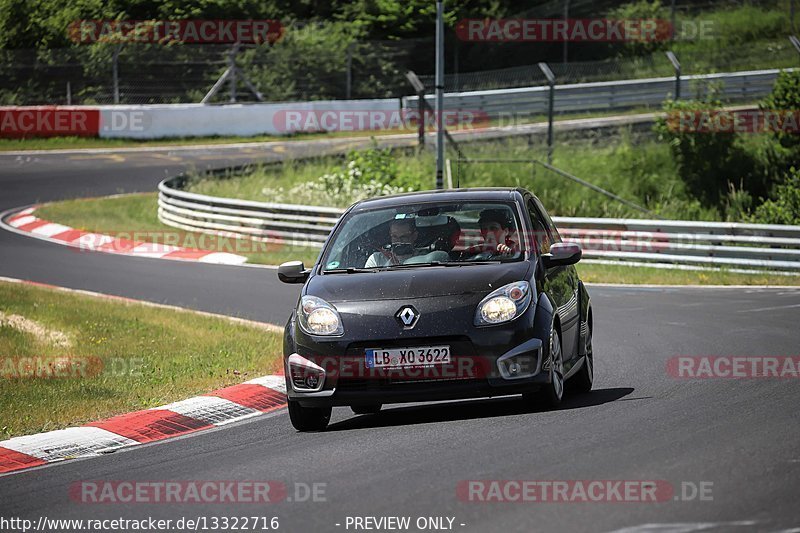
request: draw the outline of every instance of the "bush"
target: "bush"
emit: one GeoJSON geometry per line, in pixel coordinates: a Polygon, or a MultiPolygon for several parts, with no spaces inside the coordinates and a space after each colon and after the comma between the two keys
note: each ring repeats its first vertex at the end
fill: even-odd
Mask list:
{"type": "Polygon", "coordinates": [[[690,193],[707,205],[718,206],[723,192],[729,189],[729,183],[741,183],[748,193],[755,195],[766,193],[764,183],[755,173],[755,162],[749,153],[742,147],[734,133],[712,131],[695,131],[692,127],[695,122],[681,120],[679,116],[702,116],[708,113],[725,114],[721,102],[712,97],[705,100],[668,101],[663,105],[668,118],[656,121],[654,129],[660,140],[668,143],[678,168],[678,173],[686,184],[690,193]]]}
{"type": "MultiPolygon", "coordinates": [[[[800,71],[781,71],[778,76],[772,91],[760,104],[761,109],[767,111],[773,111],[777,110],[782,111],[798,112],[800,109],[800,71]]],[[[795,156],[800,157],[800,136],[795,132],[790,132],[778,131],[773,133],[782,146],[791,150],[795,156]]]]}
{"type": "Polygon", "coordinates": [[[766,201],[756,208],[755,212],[751,220],[758,223],[783,224],[800,225],[800,168],[792,167],[786,176],[785,182],[777,186],[774,193],[774,198],[766,201]]]}
{"type": "MultiPolygon", "coordinates": [[[[663,21],[668,19],[668,12],[661,4],[660,0],[649,1],[647,0],[638,0],[613,9],[608,12],[607,18],[613,20],[659,20],[663,21]]],[[[639,56],[651,54],[664,48],[667,41],[663,36],[659,36],[659,38],[639,41],[634,40],[626,41],[623,49],[624,55],[635,56],[639,56]]],[[[668,28],[658,28],[659,32],[670,29],[668,28]]]]}
{"type": "Polygon", "coordinates": [[[314,205],[326,205],[344,207],[362,199],[401,193],[419,189],[418,180],[411,175],[402,175],[398,170],[397,161],[390,150],[373,148],[365,151],[354,151],[347,155],[345,168],[332,171],[308,183],[301,183],[288,189],[266,187],[261,192],[273,201],[314,205]]]}

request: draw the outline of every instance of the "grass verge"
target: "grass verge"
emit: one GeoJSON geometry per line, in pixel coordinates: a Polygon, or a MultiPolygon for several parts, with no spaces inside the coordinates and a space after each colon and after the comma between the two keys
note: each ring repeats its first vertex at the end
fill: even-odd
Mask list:
{"type": "Polygon", "coordinates": [[[49,221],[56,222],[78,229],[145,242],[155,242],[218,252],[225,252],[246,256],[251,264],[276,264],[300,258],[307,264],[313,264],[318,254],[317,249],[228,238],[215,238],[214,236],[180,230],[163,224],[157,218],[157,193],[145,193],[101,198],[68,200],[44,205],[36,211],[36,216],[49,221]]]}
{"type": "Polygon", "coordinates": [[[713,271],[709,270],[687,270],[668,268],[642,267],[621,264],[617,265],[597,264],[582,262],[577,265],[578,273],[583,281],[589,283],[647,284],[654,285],[737,285],[770,286],[780,285],[791,286],[800,286],[800,275],[780,275],[767,272],[755,274],[748,274],[733,272],[726,270],[713,271]]]}
{"type": "Polygon", "coordinates": [[[272,373],[279,369],[283,337],[278,333],[213,317],[98,298],[8,282],[0,282],[0,312],[34,321],[50,330],[62,332],[70,339],[69,347],[58,345],[6,324],[0,327],[0,439],[67,427],[131,411],[154,407],[272,373]],[[43,366],[57,357],[82,366],[83,370],[64,377],[23,377],[20,358],[32,358],[43,366]]]}
{"type": "MultiPolygon", "coordinates": [[[[665,218],[701,220],[719,220],[722,216],[718,209],[705,206],[691,196],[679,173],[667,143],[660,142],[650,133],[622,129],[580,134],[564,133],[558,136],[553,155],[553,165],[635,203],[645,206],[665,218]]],[[[463,187],[525,187],[536,194],[552,214],[564,216],[646,218],[641,212],[552,172],[530,163],[531,159],[546,160],[547,149],[542,137],[531,145],[526,138],[515,137],[501,140],[471,143],[462,146],[469,161],[458,161],[451,152],[453,180],[463,187]]],[[[326,157],[307,160],[286,160],[277,164],[255,167],[248,173],[224,179],[200,176],[189,183],[189,191],[207,195],[263,201],[348,206],[354,199],[354,190],[344,184],[337,191],[335,182],[328,191],[318,191],[319,187],[307,187],[320,184],[320,177],[332,173],[348,175],[348,158],[326,157]]],[[[396,150],[391,157],[395,170],[387,173],[381,165],[361,168],[364,175],[378,175],[380,180],[389,180],[379,174],[397,173],[390,183],[420,190],[435,188],[435,154],[433,149],[420,152],[396,150]]]]}

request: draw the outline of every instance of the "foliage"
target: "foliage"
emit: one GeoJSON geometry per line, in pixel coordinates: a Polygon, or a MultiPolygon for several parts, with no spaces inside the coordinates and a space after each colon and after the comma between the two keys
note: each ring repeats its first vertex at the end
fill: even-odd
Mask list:
{"type": "Polygon", "coordinates": [[[409,176],[400,176],[397,163],[390,150],[373,148],[362,152],[353,151],[349,154],[344,168],[327,173],[312,181],[295,185],[287,190],[282,187],[265,187],[261,193],[272,201],[317,205],[328,205],[345,207],[361,199],[402,193],[414,190],[415,180],[409,176]]]}
{"type": "MultiPolygon", "coordinates": [[[[800,75],[800,71],[781,71],[778,75],[772,91],[763,101],[760,106],[761,109],[767,111],[789,111],[795,113],[795,118],[800,118],[800,75]]],[[[791,150],[795,156],[800,157],[800,136],[797,131],[790,132],[782,131],[778,131],[773,133],[782,146],[791,150]]]]}
{"type": "Polygon", "coordinates": [[[660,140],[668,143],[674,158],[680,175],[691,194],[707,205],[717,205],[723,192],[729,187],[729,183],[744,183],[747,190],[752,194],[764,193],[763,183],[754,176],[755,163],[750,156],[737,141],[737,136],[731,132],[716,130],[714,124],[704,128],[707,119],[730,123],[732,115],[723,109],[722,103],[712,97],[702,100],[666,101],[664,106],[667,116],[658,120],[653,128],[660,140]]]}
{"type": "Polygon", "coordinates": [[[792,167],[788,173],[785,182],[777,185],[772,199],[767,200],[756,208],[752,220],[759,223],[800,225],[800,167],[796,168],[792,167]]]}
{"type": "MultiPolygon", "coordinates": [[[[623,21],[630,20],[665,21],[669,19],[668,14],[668,10],[662,6],[660,0],[639,0],[623,5],[611,10],[608,14],[608,19],[623,21]]],[[[625,43],[623,50],[624,55],[639,56],[650,54],[664,48],[666,41],[661,33],[665,28],[659,26],[657,33],[658,37],[654,39],[632,40],[625,43]]]]}

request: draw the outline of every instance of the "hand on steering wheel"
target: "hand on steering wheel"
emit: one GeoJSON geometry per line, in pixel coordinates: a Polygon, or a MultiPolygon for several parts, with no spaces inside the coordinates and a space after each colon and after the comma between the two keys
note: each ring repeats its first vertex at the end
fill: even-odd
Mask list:
{"type": "Polygon", "coordinates": [[[492,251],[484,251],[473,255],[467,258],[468,261],[483,261],[491,259],[496,253],[492,251]]]}

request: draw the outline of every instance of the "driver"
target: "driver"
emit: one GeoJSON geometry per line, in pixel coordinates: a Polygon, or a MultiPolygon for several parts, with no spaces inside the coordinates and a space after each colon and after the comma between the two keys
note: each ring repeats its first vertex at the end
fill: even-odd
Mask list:
{"type": "Polygon", "coordinates": [[[418,236],[415,218],[393,219],[389,229],[390,243],[385,250],[373,253],[366,261],[364,268],[373,268],[401,264],[405,261],[418,254],[415,246],[418,236]]]}

